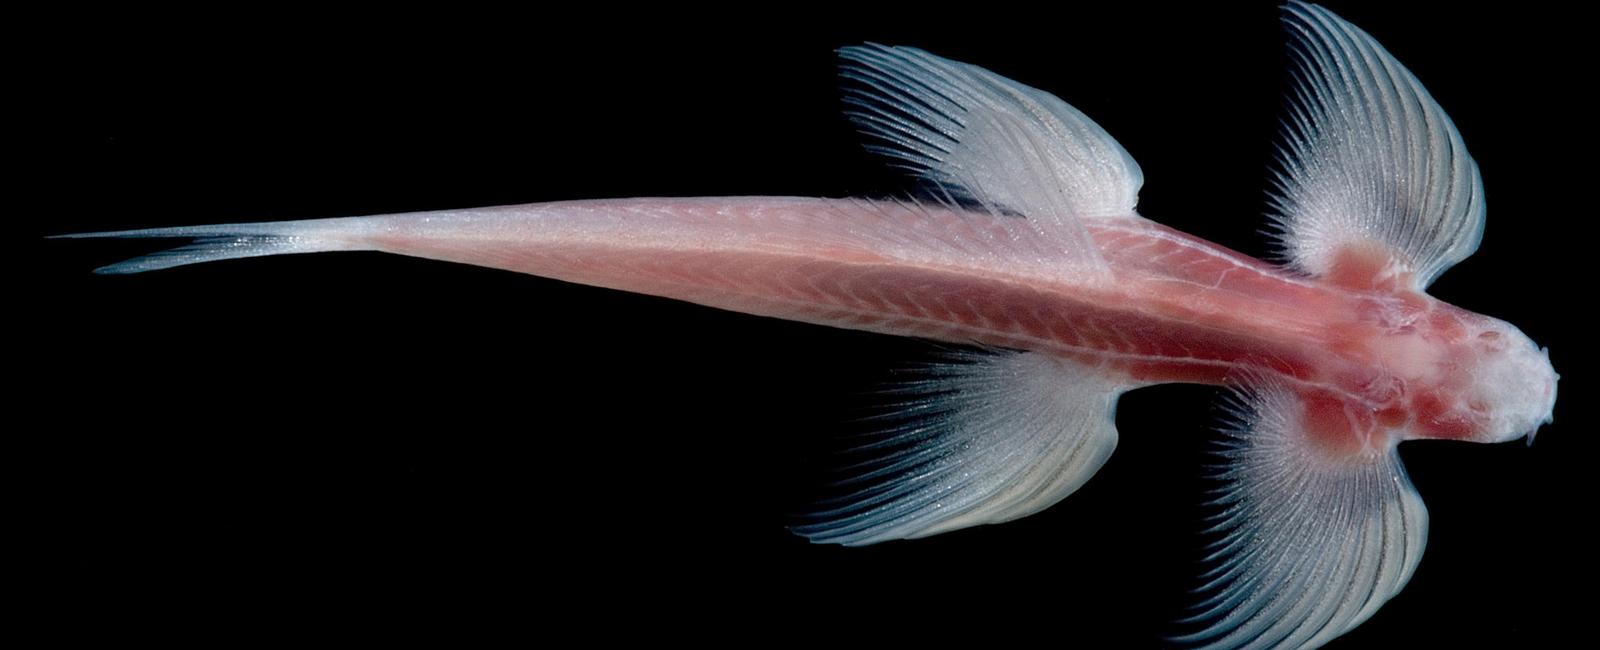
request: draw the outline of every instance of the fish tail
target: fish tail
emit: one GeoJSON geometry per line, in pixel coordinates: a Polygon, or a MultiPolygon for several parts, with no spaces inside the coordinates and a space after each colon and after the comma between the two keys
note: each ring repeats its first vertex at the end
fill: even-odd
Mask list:
{"type": "Polygon", "coordinates": [[[94,272],[100,274],[129,274],[221,260],[274,255],[349,250],[372,250],[372,246],[363,242],[358,230],[352,229],[352,220],[340,218],[291,221],[209,225],[97,232],[57,235],[51,239],[143,238],[190,239],[190,243],[97,268],[94,272]]]}

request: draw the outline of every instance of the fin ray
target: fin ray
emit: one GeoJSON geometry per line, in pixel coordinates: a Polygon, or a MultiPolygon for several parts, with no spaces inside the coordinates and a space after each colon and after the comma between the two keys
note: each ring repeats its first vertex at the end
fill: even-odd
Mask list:
{"type": "Polygon", "coordinates": [[[1034,235],[1052,241],[1059,262],[1103,270],[1105,265],[1081,221],[1086,218],[1132,216],[1143,174],[1131,156],[1096,123],[1060,99],[972,65],[944,59],[914,48],[867,45],[840,49],[846,113],[872,141],[868,148],[930,183],[934,194],[974,203],[993,215],[1017,214],[1028,219],[1034,235]]]}
{"type": "Polygon", "coordinates": [[[95,269],[98,274],[130,274],[214,261],[287,254],[349,250],[370,250],[370,246],[360,244],[351,236],[359,231],[358,218],[334,218],[329,219],[188,226],[70,234],[51,237],[57,239],[143,238],[191,239],[189,244],[136,257],[95,269]]]}
{"type": "Polygon", "coordinates": [[[1481,176],[1453,123],[1418,80],[1369,35],[1319,6],[1290,1],[1282,18],[1291,36],[1291,58],[1295,71],[1274,184],[1274,218],[1282,251],[1297,268],[1316,275],[1336,274],[1351,254],[1370,257],[1375,246],[1386,258],[1360,266],[1360,282],[1409,273],[1410,288],[1423,289],[1446,269],[1473,254],[1481,239],[1485,215],[1481,176]]]}
{"type": "Polygon", "coordinates": [[[891,428],[846,471],[852,473],[839,484],[855,487],[848,495],[827,501],[828,508],[811,514],[809,523],[795,527],[794,531],[817,542],[863,545],[894,539],[920,537],[971,526],[1006,521],[1034,513],[1066,497],[1095,473],[1114,449],[1116,436],[1112,414],[1116,398],[1126,387],[1100,380],[1075,364],[1037,353],[979,352],[958,354],[928,370],[929,378],[906,386],[927,397],[908,401],[925,407],[899,412],[908,425],[891,428]]]}
{"type": "Polygon", "coordinates": [[[1334,454],[1314,443],[1302,422],[1303,402],[1293,389],[1256,377],[1239,395],[1234,419],[1225,430],[1227,448],[1218,454],[1229,467],[1218,476],[1225,486],[1214,502],[1222,516],[1204,561],[1213,566],[1202,574],[1192,614],[1178,623],[1200,629],[1172,640],[1203,648],[1316,647],[1360,624],[1403,587],[1418,563],[1426,539],[1427,513],[1392,447],[1334,454]]]}

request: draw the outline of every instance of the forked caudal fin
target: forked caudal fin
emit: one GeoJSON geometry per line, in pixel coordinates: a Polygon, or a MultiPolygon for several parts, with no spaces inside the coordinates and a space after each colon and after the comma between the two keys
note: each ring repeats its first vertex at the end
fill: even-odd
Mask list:
{"type": "Polygon", "coordinates": [[[144,238],[193,239],[190,244],[130,259],[95,269],[98,274],[129,274],[221,260],[286,254],[352,250],[370,250],[371,246],[360,244],[354,235],[359,227],[359,218],[335,218],[330,219],[210,225],[69,234],[51,237],[65,239],[108,238],[144,238]]]}

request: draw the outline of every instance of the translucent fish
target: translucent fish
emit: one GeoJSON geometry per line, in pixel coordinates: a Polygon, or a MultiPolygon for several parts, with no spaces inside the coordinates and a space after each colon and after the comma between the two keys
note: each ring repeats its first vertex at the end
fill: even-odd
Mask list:
{"type": "Polygon", "coordinates": [[[596,200],[346,218],[134,230],[69,236],[190,238],[191,244],[100,268],[102,274],[128,274],[218,260],[294,253],[376,251],[483,266],[670,298],[751,314],[967,346],[907,386],[880,434],[863,441],[845,475],[846,493],[794,529],[814,542],[865,545],[1023,518],[1066,498],[1092,478],[1117,446],[1113,412],[1122,393],[1158,383],[1199,383],[1233,389],[1213,545],[1184,644],[1211,647],[1318,647],[1371,617],[1413,575],[1426,540],[1427,514],[1394,449],[1404,439],[1497,442],[1528,437],[1551,418],[1558,380],[1546,353],[1510,324],[1428,297],[1428,284],[1477,248],[1485,216],[1481,179],[1455,127],[1414,76],[1365,33],[1316,5],[1293,3],[1284,9],[1296,74],[1272,216],[1285,265],[1260,261],[1146,219],[1135,210],[1144,174],[1129,153],[1087,116],[1055,97],[985,70],[911,48],[870,45],[841,49],[848,112],[878,153],[922,179],[928,191],[917,201],[760,197],[596,200]]]}

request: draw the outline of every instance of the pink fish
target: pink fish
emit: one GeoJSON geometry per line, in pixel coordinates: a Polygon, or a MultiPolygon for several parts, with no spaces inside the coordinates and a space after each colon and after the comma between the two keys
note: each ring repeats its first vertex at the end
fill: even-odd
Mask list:
{"type": "Polygon", "coordinates": [[[1394,450],[1400,441],[1423,438],[1496,442],[1532,436],[1552,415],[1557,379],[1546,354],[1512,325],[1437,301],[1424,292],[1433,279],[1476,249],[1485,222],[1481,180],[1454,126],[1416,79],[1368,35],[1318,6],[1293,3],[1284,16],[1294,44],[1298,92],[1289,119],[1274,219],[1286,266],[1263,262],[1147,220],[1135,211],[1143,174],[1130,155],[1092,120],[1055,97],[976,67],[908,48],[869,45],[842,49],[849,111],[878,151],[924,180],[928,191],[917,201],[755,197],[597,200],[347,218],[135,230],[74,237],[187,237],[195,243],[99,269],[116,275],[233,258],[326,251],[379,251],[509,270],[796,321],[972,346],[912,385],[890,428],[859,451],[848,496],[795,529],[813,541],[857,545],[924,536],[1023,517],[1060,501],[1091,479],[1118,441],[1112,413],[1122,392],[1173,381],[1225,386],[1235,390],[1216,545],[1185,643],[1205,647],[1317,647],[1360,624],[1406,584],[1421,555],[1428,517],[1394,450]]]}

